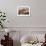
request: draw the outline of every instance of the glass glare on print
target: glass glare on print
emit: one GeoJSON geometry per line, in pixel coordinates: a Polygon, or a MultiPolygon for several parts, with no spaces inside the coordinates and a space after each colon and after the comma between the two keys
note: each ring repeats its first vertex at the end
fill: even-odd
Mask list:
{"type": "Polygon", "coordinates": [[[17,16],[30,16],[30,7],[28,6],[18,6],[17,9],[17,16]]]}

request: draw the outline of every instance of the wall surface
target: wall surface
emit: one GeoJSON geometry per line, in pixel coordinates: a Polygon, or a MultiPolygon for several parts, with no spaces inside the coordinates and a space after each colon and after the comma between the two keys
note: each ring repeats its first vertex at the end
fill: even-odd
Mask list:
{"type": "MultiPolygon", "coordinates": [[[[3,12],[6,12],[6,15],[7,15],[7,21],[5,22],[5,26],[8,27],[8,29],[12,29],[10,31],[21,31],[19,32],[20,33],[20,37],[23,36],[23,35],[28,33],[29,34],[33,33],[31,31],[38,31],[39,32],[39,31],[45,31],[44,33],[46,33],[46,5],[45,4],[46,4],[46,0],[0,0],[0,10],[2,10],[3,12]],[[27,5],[27,6],[30,6],[32,10],[32,15],[27,17],[25,16],[25,17],[20,17],[20,16],[17,16],[17,6],[20,6],[20,5],[27,5]],[[32,4],[32,5],[31,4],[32,4]],[[31,6],[32,6],[32,7],[31,6]]],[[[14,32],[14,34],[13,35],[11,34],[11,37],[13,37],[14,40],[14,46],[15,46],[15,42],[16,42],[16,46],[20,45],[20,42],[18,43],[18,41],[16,41],[16,38],[18,40],[19,39],[19,34],[18,34],[14,32]],[[15,37],[14,37],[15,34],[15,37]]],[[[0,33],[1,35],[2,33],[0,33]]],[[[0,36],[2,38],[2,36],[0,36]]],[[[36,32],[36,33],[38,33],[36,32]]],[[[1,30],[1,29],[0,29],[1,30]]]]}
{"type": "Polygon", "coordinates": [[[0,10],[7,12],[6,13],[8,22],[6,23],[6,27],[46,27],[46,7],[45,3],[46,5],[46,0],[0,0],[0,10]],[[17,14],[17,6],[20,5],[24,5],[31,6],[32,3],[32,9],[31,7],[32,11],[32,15],[29,17],[18,17],[17,14]]]}

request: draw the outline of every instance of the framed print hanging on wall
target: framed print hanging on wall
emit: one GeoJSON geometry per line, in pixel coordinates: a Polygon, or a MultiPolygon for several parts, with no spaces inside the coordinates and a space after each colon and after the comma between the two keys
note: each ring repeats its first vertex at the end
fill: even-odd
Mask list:
{"type": "Polygon", "coordinates": [[[30,16],[31,12],[31,10],[30,6],[17,6],[17,16],[30,16]]]}

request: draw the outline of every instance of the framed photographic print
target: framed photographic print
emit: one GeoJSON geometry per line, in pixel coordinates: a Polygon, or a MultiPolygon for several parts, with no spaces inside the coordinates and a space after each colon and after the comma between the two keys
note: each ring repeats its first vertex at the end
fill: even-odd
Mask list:
{"type": "Polygon", "coordinates": [[[17,6],[17,16],[30,16],[31,12],[30,6],[17,6]]]}

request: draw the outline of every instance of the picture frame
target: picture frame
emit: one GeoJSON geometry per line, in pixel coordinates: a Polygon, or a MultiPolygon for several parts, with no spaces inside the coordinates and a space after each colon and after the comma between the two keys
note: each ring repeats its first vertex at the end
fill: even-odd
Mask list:
{"type": "Polygon", "coordinates": [[[17,16],[30,16],[31,12],[31,10],[30,6],[17,6],[17,16]]]}

